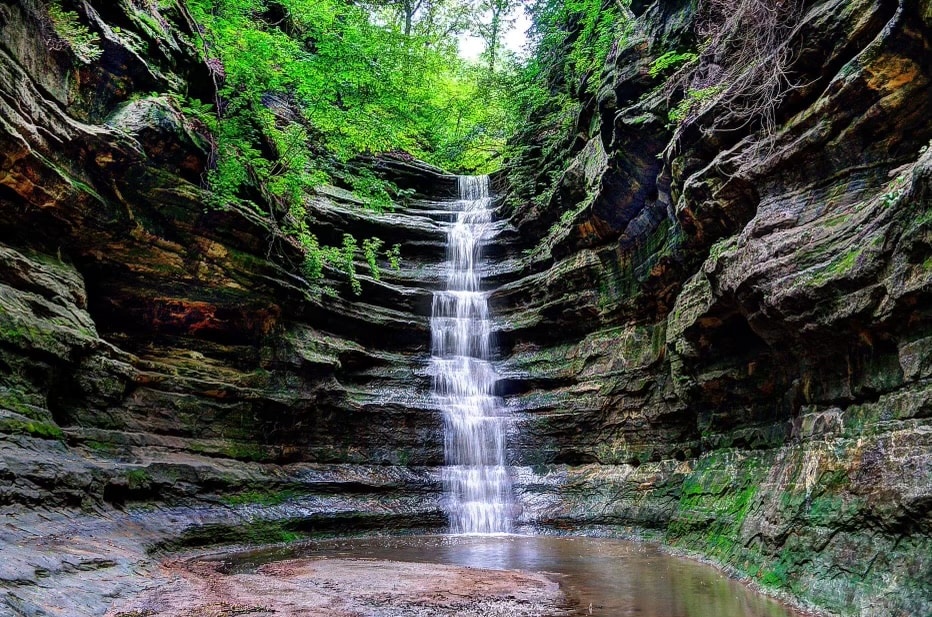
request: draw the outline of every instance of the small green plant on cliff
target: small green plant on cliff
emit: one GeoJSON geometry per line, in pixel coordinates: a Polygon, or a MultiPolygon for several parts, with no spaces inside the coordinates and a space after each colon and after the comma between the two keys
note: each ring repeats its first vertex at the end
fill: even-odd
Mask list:
{"type": "Polygon", "coordinates": [[[396,244],[386,251],[385,256],[389,263],[391,269],[396,271],[400,270],[401,256],[401,244],[396,244]]]}
{"type": "Polygon", "coordinates": [[[50,27],[46,37],[46,45],[51,50],[68,50],[81,62],[87,64],[94,62],[103,54],[103,49],[99,46],[100,38],[81,23],[78,13],[64,9],[59,1],[55,0],[47,5],[46,10],[50,27]]]}
{"type": "Polygon", "coordinates": [[[369,169],[360,169],[349,176],[348,181],[354,193],[366,201],[369,208],[379,213],[394,209],[395,203],[393,196],[402,193],[397,187],[377,177],[369,169]]]}
{"type": "Polygon", "coordinates": [[[351,234],[344,234],[343,238],[342,249],[339,253],[339,260],[349,280],[352,290],[355,295],[361,295],[362,291],[361,284],[355,272],[355,255],[357,251],[357,243],[351,234]]]}
{"type": "Polygon", "coordinates": [[[380,270],[378,262],[379,252],[384,243],[380,238],[370,238],[363,241],[362,247],[364,256],[369,266],[370,272],[372,276],[375,280],[380,280],[380,270]]]}
{"type": "Polygon", "coordinates": [[[901,172],[894,177],[887,186],[887,190],[883,195],[882,202],[885,207],[889,207],[896,203],[906,190],[907,178],[905,172],[901,172]]]}
{"type": "Polygon", "coordinates": [[[650,77],[655,77],[663,73],[669,69],[685,64],[695,62],[698,58],[697,54],[690,52],[684,52],[682,53],[671,50],[663,54],[652,62],[649,72],[650,77]]]}
{"type": "Polygon", "coordinates": [[[8,418],[0,420],[0,432],[16,434],[22,434],[43,439],[64,440],[64,433],[59,427],[49,423],[30,420],[24,421],[16,419],[8,418]]]}
{"type": "Polygon", "coordinates": [[[132,490],[137,490],[148,489],[152,482],[151,478],[146,470],[141,468],[137,468],[129,471],[126,474],[127,485],[132,490]]]}
{"type": "Polygon", "coordinates": [[[252,491],[231,495],[227,495],[220,498],[221,502],[227,505],[232,506],[250,505],[273,506],[279,505],[300,496],[301,492],[294,489],[284,489],[272,491],[252,491]]]}
{"type": "Polygon", "coordinates": [[[668,119],[673,124],[678,124],[684,122],[689,118],[698,114],[706,104],[713,100],[722,90],[724,86],[711,86],[711,87],[695,90],[688,91],[685,97],[672,109],[668,113],[668,119]]]}

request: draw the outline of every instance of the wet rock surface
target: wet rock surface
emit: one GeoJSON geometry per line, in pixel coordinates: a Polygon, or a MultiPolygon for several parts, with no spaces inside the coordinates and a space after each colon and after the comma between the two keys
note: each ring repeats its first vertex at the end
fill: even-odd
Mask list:
{"type": "MultiPolygon", "coordinates": [[[[175,96],[194,74],[206,70],[187,40],[191,25],[178,7],[163,8],[156,21],[167,24],[163,53],[144,61],[126,42],[126,30],[111,31],[106,19],[134,25],[156,6],[82,7],[86,17],[108,39],[99,66],[78,65],[67,53],[49,52],[39,34],[41,5],[3,2],[0,72],[3,112],[0,210],[4,221],[0,236],[0,421],[7,477],[0,503],[74,507],[123,506],[137,501],[173,503],[240,484],[230,469],[238,461],[279,465],[298,462],[419,466],[440,464],[439,416],[428,399],[429,377],[423,370],[429,343],[426,318],[444,249],[443,204],[430,203],[386,214],[363,213],[354,194],[328,186],[308,198],[323,240],[361,231],[401,245],[403,269],[395,273],[383,262],[381,280],[361,275],[363,296],[355,297],[337,271],[326,273],[338,296],[322,297],[299,273],[300,252],[276,231],[274,219],[247,208],[223,211],[207,208],[202,182],[208,155],[203,127],[180,111],[175,96]],[[127,486],[126,474],[163,477],[127,486]],[[29,465],[32,459],[48,459],[49,465],[29,465]]],[[[452,188],[452,177],[426,165],[387,158],[367,163],[416,193],[426,185],[452,188]]]]}
{"type": "Polygon", "coordinates": [[[142,598],[113,607],[106,614],[113,617],[127,617],[140,614],[175,616],[197,614],[222,616],[248,614],[302,617],[371,615],[380,617],[441,615],[475,617],[499,616],[557,617],[571,614],[564,609],[565,601],[557,583],[543,575],[501,570],[486,570],[453,566],[364,559],[295,559],[264,565],[254,573],[226,575],[218,570],[218,564],[205,561],[171,562],[162,565],[159,573],[168,583],[142,598]]]}
{"type": "Polygon", "coordinates": [[[777,107],[778,126],[772,133],[752,131],[725,107],[712,107],[681,132],[669,124],[663,76],[649,71],[654,60],[668,50],[689,50],[696,37],[694,3],[661,1],[636,4],[631,31],[609,56],[606,86],[595,97],[581,97],[577,131],[548,158],[540,154],[546,128],[529,127],[521,139],[524,150],[499,182],[508,195],[502,210],[520,232],[512,242],[508,272],[491,300],[501,318],[503,389],[517,422],[511,440],[525,524],[563,529],[608,527],[701,553],[772,589],[784,590],[844,615],[912,615],[932,612],[932,546],[929,381],[925,370],[932,272],[927,221],[932,202],[929,108],[931,77],[929,3],[804,2],[793,37],[795,90],[777,107]],[[534,199],[546,172],[561,174],[549,199],[534,199]]]}
{"type": "MultiPolygon", "coordinates": [[[[557,190],[548,202],[520,193],[522,174],[541,174],[558,164],[533,154],[494,180],[506,198],[490,281],[498,342],[501,393],[515,420],[510,439],[522,529],[594,530],[659,540],[708,557],[763,585],[845,615],[895,616],[932,614],[932,261],[932,126],[928,122],[932,25],[928,0],[806,2],[798,31],[797,88],[778,110],[781,125],[765,141],[743,129],[723,135],[704,129],[727,120],[727,110],[713,110],[689,131],[674,136],[651,64],[660,54],[692,45],[693,2],[635,2],[631,32],[609,58],[610,87],[585,101],[557,190]]],[[[357,299],[337,272],[326,273],[338,297],[315,297],[298,271],[299,251],[275,234],[274,222],[252,209],[205,209],[206,135],[167,96],[211,79],[187,38],[192,26],[175,8],[159,15],[169,25],[160,36],[137,25],[154,4],[83,2],[80,10],[105,42],[101,62],[89,67],[44,46],[31,2],[0,1],[0,530],[0,614],[100,615],[111,599],[151,593],[169,579],[202,590],[211,573],[159,568],[160,553],[208,544],[289,541],[305,535],[371,529],[442,526],[439,473],[443,439],[426,369],[430,292],[443,278],[445,206],[455,182],[440,170],[388,157],[362,162],[416,193],[405,209],[380,215],[360,213],[355,195],[327,186],[308,199],[324,240],[350,231],[402,244],[402,269],[362,279],[363,295],[357,299]],[[139,30],[157,52],[144,59],[134,50],[125,32],[139,30]]],[[[255,607],[227,587],[204,611],[255,607]]],[[[444,581],[485,584],[484,574],[450,571],[444,581]]],[[[503,598],[496,606],[522,612],[529,605],[503,598]]],[[[422,599],[388,595],[413,611],[422,599]]],[[[459,610],[446,595],[432,610],[459,610]]]]}
{"type": "MultiPolygon", "coordinates": [[[[86,3],[80,11],[106,40],[101,61],[90,67],[45,48],[34,3],[0,2],[0,313],[0,531],[3,535],[0,614],[100,615],[114,599],[157,584],[154,554],[212,544],[275,543],[312,535],[406,528],[435,530],[444,524],[439,504],[440,416],[429,398],[427,314],[444,249],[444,203],[418,202],[407,211],[362,215],[354,194],[328,186],[308,198],[323,236],[337,237],[363,224],[367,233],[401,245],[403,268],[396,272],[383,263],[381,281],[362,275],[363,296],[356,298],[339,272],[326,272],[337,298],[315,294],[296,266],[301,254],[276,232],[274,220],[248,208],[221,211],[209,208],[201,182],[208,156],[204,127],[182,113],[176,102],[192,80],[209,84],[209,76],[187,39],[191,25],[178,8],[163,8],[156,21],[167,24],[163,54],[143,59],[131,49],[127,35],[142,13],[160,10],[153,4],[86,3]],[[123,30],[114,33],[106,21],[117,20],[123,30]]],[[[388,159],[368,163],[416,193],[426,185],[453,186],[451,177],[426,165],[388,159]]]]}
{"type": "MultiPolygon", "coordinates": [[[[0,587],[4,592],[0,615],[55,615],[63,617],[103,614],[116,599],[136,597],[148,591],[163,591],[172,581],[159,570],[164,555],[198,551],[203,545],[259,545],[292,542],[301,538],[403,531],[436,532],[446,524],[435,498],[439,476],[426,470],[373,467],[298,465],[272,468],[264,472],[256,465],[201,462],[195,469],[201,474],[200,485],[179,475],[179,470],[165,463],[161,469],[170,476],[131,474],[124,489],[140,491],[139,483],[149,482],[146,506],[98,507],[91,511],[34,506],[30,508],[6,507],[0,510],[0,536],[3,558],[0,568],[0,587]],[[157,485],[168,482],[172,474],[176,484],[192,484],[188,505],[168,506],[160,499],[157,485]],[[237,492],[230,490],[231,475],[249,482],[253,490],[237,492]],[[193,487],[212,484],[223,487],[220,495],[209,496],[193,487]]],[[[25,476],[33,468],[61,469],[64,453],[54,460],[38,458],[14,470],[25,476]]],[[[73,463],[74,469],[85,470],[80,461],[73,463]]]]}

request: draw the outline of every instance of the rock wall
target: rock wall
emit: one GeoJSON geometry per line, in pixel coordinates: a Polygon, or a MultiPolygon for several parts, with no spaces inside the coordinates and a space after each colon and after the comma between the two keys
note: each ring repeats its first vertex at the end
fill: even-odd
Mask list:
{"type": "Polygon", "coordinates": [[[631,27],[610,54],[599,93],[582,96],[575,134],[565,136],[565,149],[545,149],[545,127],[530,125],[520,140],[521,152],[499,182],[510,194],[503,211],[516,227],[509,266],[492,306],[503,319],[500,335],[509,400],[518,420],[513,440],[526,523],[559,528],[621,529],[712,558],[761,584],[845,615],[916,615],[932,613],[932,459],[930,353],[932,270],[932,166],[930,108],[932,4],[916,1],[894,2],[822,0],[805,3],[791,42],[795,85],[776,109],[777,126],[769,136],[749,130],[730,109],[712,106],[682,131],[670,124],[663,74],[651,75],[651,64],[664,52],[692,49],[696,38],[696,2],[665,0],[632,4],[631,27]],[[549,199],[536,199],[555,168],[561,174],[549,199]]]}
{"type": "Polygon", "coordinates": [[[455,179],[426,165],[385,158],[366,163],[415,193],[410,209],[376,215],[363,209],[354,194],[326,186],[309,198],[315,230],[323,242],[339,243],[345,232],[401,244],[402,268],[396,272],[385,263],[378,281],[359,263],[363,295],[355,297],[339,271],[325,273],[335,296],[320,295],[301,273],[301,252],[281,233],[271,213],[246,205],[223,210],[208,207],[203,182],[210,147],[202,125],[181,111],[186,95],[213,101],[211,74],[194,49],[193,25],[179,3],[79,2],[69,6],[100,39],[101,57],[87,65],[51,40],[44,2],[0,1],[0,474],[0,507],[5,523],[0,584],[15,590],[0,594],[0,608],[35,614],[102,614],[110,589],[74,577],[86,571],[131,571],[148,548],[186,546],[211,542],[276,541],[327,530],[403,527],[437,528],[444,523],[438,502],[442,442],[439,414],[430,402],[428,313],[445,248],[442,205],[423,201],[425,186],[434,198],[452,196],[455,179]],[[104,531],[121,549],[83,541],[104,531]]]}
{"type": "MultiPolygon", "coordinates": [[[[932,7],[927,0],[814,0],[807,3],[796,36],[795,88],[777,110],[780,128],[765,142],[742,129],[720,134],[703,129],[729,121],[727,109],[710,109],[686,131],[675,134],[650,66],[664,52],[689,48],[695,38],[695,3],[682,0],[631,3],[631,26],[608,58],[606,87],[583,98],[577,126],[558,159],[542,155],[533,123],[524,134],[524,151],[498,179],[510,225],[493,252],[503,393],[516,420],[510,439],[524,526],[641,536],[704,555],[766,586],[847,616],[931,614],[932,392],[932,153],[928,152],[932,7]],[[550,199],[535,199],[555,169],[560,179],[550,199]]],[[[356,299],[336,272],[326,273],[337,297],[319,297],[299,273],[300,252],[278,233],[273,216],[254,208],[210,209],[202,185],[209,136],[179,108],[178,97],[213,98],[210,74],[191,43],[193,25],[176,3],[81,1],[72,5],[101,40],[102,56],[89,65],[50,45],[39,1],[0,0],[0,457],[4,605],[16,614],[102,613],[106,598],[131,593],[150,564],[145,551],[227,542],[288,540],[306,532],[442,525],[439,503],[440,422],[428,396],[429,290],[440,282],[443,207],[427,199],[452,195],[453,179],[438,170],[386,158],[368,162],[418,195],[406,210],[379,215],[361,211],[352,193],[326,186],[310,199],[316,230],[324,240],[339,241],[345,231],[402,243],[402,270],[362,279],[363,295],[356,299]]]]}

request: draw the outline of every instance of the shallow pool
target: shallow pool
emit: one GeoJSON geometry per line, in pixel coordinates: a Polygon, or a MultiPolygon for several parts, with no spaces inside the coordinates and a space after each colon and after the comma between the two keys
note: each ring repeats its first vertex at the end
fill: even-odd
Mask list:
{"type": "Polygon", "coordinates": [[[652,545],[602,538],[507,535],[503,536],[402,536],[320,541],[294,547],[258,550],[224,557],[224,570],[230,573],[247,573],[266,563],[295,558],[356,558],[444,564],[490,569],[509,569],[551,573],[578,608],[578,614],[611,617],[796,617],[799,613],[728,578],[712,567],[668,555],[652,545]]]}

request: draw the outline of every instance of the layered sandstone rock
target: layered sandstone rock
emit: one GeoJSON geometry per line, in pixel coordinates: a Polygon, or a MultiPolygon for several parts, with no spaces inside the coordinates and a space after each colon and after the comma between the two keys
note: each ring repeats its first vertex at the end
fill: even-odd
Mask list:
{"type": "Polygon", "coordinates": [[[843,614],[884,615],[926,614],[931,610],[932,553],[929,347],[932,237],[929,226],[932,191],[930,100],[932,23],[927,2],[826,1],[806,3],[792,45],[795,89],[777,109],[778,127],[769,137],[751,131],[713,105],[681,133],[668,124],[662,76],[650,76],[651,62],[666,51],[689,49],[695,37],[693,3],[666,1],[634,4],[633,27],[606,66],[608,86],[583,102],[570,156],[550,200],[525,198],[555,161],[540,157],[533,125],[523,138],[525,156],[509,170],[511,219],[519,230],[513,274],[493,296],[500,315],[511,404],[520,419],[514,438],[519,463],[529,466],[521,478],[526,520],[559,527],[618,525],[709,556],[768,586],[793,593],[843,614]],[[732,131],[707,130],[732,123],[732,131]]]}
{"type": "Polygon", "coordinates": [[[300,272],[301,255],[269,213],[248,207],[220,210],[209,206],[203,183],[210,141],[201,124],[182,112],[177,101],[187,95],[211,99],[209,72],[190,43],[191,24],[177,6],[160,9],[153,3],[82,3],[81,13],[101,39],[102,58],[88,65],[45,45],[41,2],[0,2],[0,447],[0,505],[5,523],[3,583],[24,589],[9,596],[10,605],[45,610],[57,601],[48,589],[83,590],[76,597],[94,614],[114,587],[80,578],[93,569],[92,579],[119,581],[145,558],[145,548],[250,541],[277,541],[320,531],[442,525],[437,467],[443,459],[439,414],[429,398],[427,314],[444,252],[443,207],[423,200],[426,185],[439,199],[452,196],[455,179],[431,167],[388,158],[365,163],[412,191],[420,206],[382,214],[363,211],[353,194],[328,186],[307,198],[321,240],[339,242],[345,232],[401,244],[402,270],[395,272],[384,262],[381,280],[360,274],[364,295],[355,297],[339,271],[326,272],[337,297],[323,295],[300,272]],[[110,535],[119,547],[112,555],[90,536],[110,535]]]}
{"type": "MultiPolygon", "coordinates": [[[[583,101],[576,134],[567,136],[568,161],[548,159],[534,149],[534,124],[526,131],[526,155],[496,180],[508,203],[492,272],[503,394],[516,420],[510,439],[524,525],[647,536],[707,556],[764,585],[847,615],[930,614],[932,307],[932,153],[928,152],[932,7],[927,0],[807,2],[797,31],[796,88],[779,109],[779,128],[766,143],[744,130],[716,134],[702,129],[729,121],[728,110],[712,108],[684,133],[675,136],[649,65],[665,51],[688,48],[695,36],[692,2],[632,2],[633,26],[608,59],[608,86],[583,101]],[[551,200],[529,199],[541,176],[557,170],[562,177],[551,200]]],[[[426,368],[430,292],[441,280],[443,205],[454,193],[453,178],[429,167],[386,158],[364,162],[417,193],[407,208],[381,215],[364,212],[348,192],[326,187],[308,198],[321,239],[337,242],[345,231],[402,245],[402,270],[362,279],[364,295],[355,298],[337,272],[326,273],[338,296],[317,295],[300,273],[300,252],[277,232],[275,219],[256,209],[212,210],[202,187],[208,135],[173,102],[173,93],[212,98],[210,73],[187,41],[192,25],[180,11],[135,3],[84,2],[81,11],[102,37],[103,56],[91,66],[47,49],[31,2],[0,2],[0,506],[5,519],[2,577],[10,609],[25,612],[78,603],[97,611],[107,597],[135,592],[153,566],[145,547],[167,550],[209,543],[289,540],[305,533],[391,527],[438,527],[442,437],[426,368]]]]}

